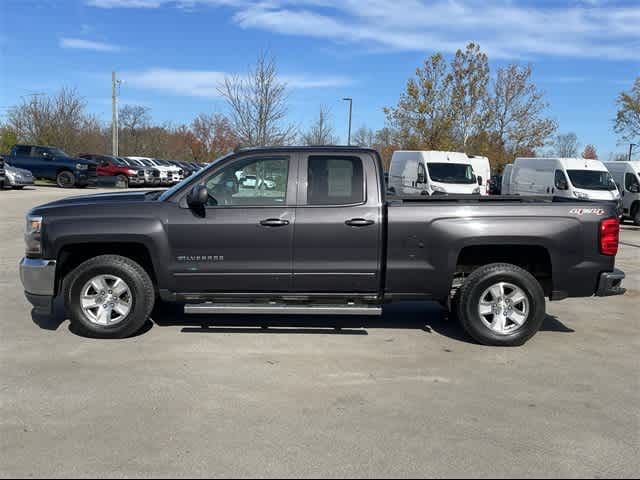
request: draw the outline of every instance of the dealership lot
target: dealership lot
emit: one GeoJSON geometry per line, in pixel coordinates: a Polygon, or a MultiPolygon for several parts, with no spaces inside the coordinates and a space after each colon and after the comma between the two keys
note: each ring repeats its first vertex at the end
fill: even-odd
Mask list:
{"type": "Polygon", "coordinates": [[[339,319],[341,330],[334,329],[336,319],[211,317],[212,325],[207,330],[172,306],[163,305],[152,314],[156,324],[135,338],[113,341],[83,339],[70,331],[59,307],[55,318],[33,317],[20,287],[17,264],[23,250],[24,213],[33,206],[65,196],[99,192],[37,187],[25,191],[0,191],[0,319],[0,476],[184,476],[369,476],[563,476],[635,476],[640,468],[640,227],[624,225],[617,265],[627,273],[627,294],[622,297],[577,299],[548,304],[549,315],[541,332],[522,348],[500,349],[476,345],[432,303],[390,307],[381,319],[339,319]]]}

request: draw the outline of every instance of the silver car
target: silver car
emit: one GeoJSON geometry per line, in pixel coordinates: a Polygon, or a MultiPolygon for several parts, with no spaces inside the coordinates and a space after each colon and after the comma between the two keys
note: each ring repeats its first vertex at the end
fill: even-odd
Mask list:
{"type": "Polygon", "coordinates": [[[28,170],[17,168],[5,163],[5,186],[15,189],[21,189],[27,186],[34,184],[34,179],[32,173],[28,170]]]}

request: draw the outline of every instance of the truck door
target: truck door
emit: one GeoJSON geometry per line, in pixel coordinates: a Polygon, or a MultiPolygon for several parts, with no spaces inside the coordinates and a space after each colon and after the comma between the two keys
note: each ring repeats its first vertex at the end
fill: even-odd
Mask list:
{"type": "MultiPolygon", "coordinates": [[[[37,176],[49,179],[55,179],[57,174],[57,163],[55,157],[52,156],[49,149],[45,147],[36,147],[38,146],[32,148],[30,156],[31,156],[30,161],[34,169],[39,172],[37,176]]],[[[74,169],[76,165],[69,165],[68,168],[74,169]]],[[[36,177],[36,173],[32,170],[32,171],[36,177]]]]}
{"type": "Polygon", "coordinates": [[[294,239],[293,268],[293,290],[299,292],[334,292],[377,293],[381,287],[380,268],[382,223],[380,181],[378,177],[376,163],[370,154],[343,153],[339,154],[305,153],[301,159],[299,171],[299,186],[294,239]]]}
{"type": "Polygon", "coordinates": [[[234,159],[211,171],[203,180],[209,194],[209,202],[202,211],[196,212],[189,208],[178,207],[170,212],[168,229],[171,254],[170,267],[176,292],[278,292],[291,290],[292,280],[292,260],[297,171],[295,156],[288,154],[265,154],[234,159]],[[251,176],[255,181],[241,181],[251,176]]]}

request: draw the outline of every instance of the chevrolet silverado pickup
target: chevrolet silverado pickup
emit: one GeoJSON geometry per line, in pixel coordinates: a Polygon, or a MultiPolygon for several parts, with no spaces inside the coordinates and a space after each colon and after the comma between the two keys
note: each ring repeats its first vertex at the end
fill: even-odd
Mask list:
{"type": "Polygon", "coordinates": [[[403,198],[386,196],[380,158],[375,150],[352,147],[281,147],[241,150],[223,157],[166,191],[110,193],[68,198],[34,208],[26,215],[26,254],[19,267],[27,298],[38,311],[50,311],[54,297],[63,296],[69,318],[80,333],[95,337],[118,338],[132,335],[144,325],[157,299],[183,303],[185,314],[272,314],[379,315],[386,303],[410,300],[432,300],[448,307],[475,341],[490,345],[522,345],[538,331],[545,317],[545,300],[622,294],[624,273],[614,267],[620,229],[614,206],[581,201],[556,203],[551,199],[514,197],[434,196],[403,198]],[[258,180],[250,185],[239,179],[253,177],[258,180]]]}

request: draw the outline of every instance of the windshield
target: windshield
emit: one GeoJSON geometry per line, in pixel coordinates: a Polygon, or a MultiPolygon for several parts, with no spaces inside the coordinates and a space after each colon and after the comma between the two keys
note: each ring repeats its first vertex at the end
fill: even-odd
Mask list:
{"type": "Polygon", "coordinates": [[[445,183],[466,184],[472,184],[476,182],[471,165],[467,164],[445,163],[427,163],[429,175],[432,181],[445,183]]]}
{"type": "Polygon", "coordinates": [[[119,158],[117,157],[110,157],[114,164],[118,165],[119,166],[129,166],[119,158]]]}
{"type": "Polygon", "coordinates": [[[616,190],[617,188],[609,172],[605,171],[579,170],[567,170],[570,180],[574,187],[583,189],[596,190],[616,190]]]}

